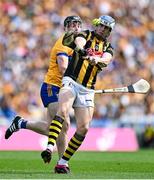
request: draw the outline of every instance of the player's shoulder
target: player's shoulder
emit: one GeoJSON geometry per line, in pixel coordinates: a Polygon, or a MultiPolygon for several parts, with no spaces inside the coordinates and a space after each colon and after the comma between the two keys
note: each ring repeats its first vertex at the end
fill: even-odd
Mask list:
{"type": "Polygon", "coordinates": [[[90,33],[90,30],[84,30],[80,32],[66,32],[64,36],[63,35],[64,39],[71,39],[69,38],[73,39],[72,38],[74,39],[79,36],[87,37],[90,33]]]}
{"type": "Polygon", "coordinates": [[[63,37],[62,44],[65,46],[69,46],[67,47],[73,48],[75,46],[74,41],[75,37],[76,39],[77,33],[71,32],[66,32],[63,37]]]}
{"type": "Polygon", "coordinates": [[[63,42],[63,39],[65,34],[63,33],[56,41],[53,47],[53,49],[58,49],[56,48],[60,49],[59,48],[64,46],[62,42],[63,42]]]}
{"type": "Polygon", "coordinates": [[[55,44],[54,43],[53,52],[57,54],[61,52],[64,52],[68,54],[69,56],[72,52],[72,51],[71,47],[67,46],[64,44],[63,43],[63,39],[65,35],[65,33],[63,33],[57,40],[55,44]]]}
{"type": "Polygon", "coordinates": [[[80,32],[80,34],[79,32],[77,36],[83,37],[87,39],[87,38],[91,32],[90,30],[84,30],[80,32]]]}
{"type": "Polygon", "coordinates": [[[62,42],[62,41],[64,37],[65,33],[64,33],[56,40],[55,44],[63,43],[62,42]]]}

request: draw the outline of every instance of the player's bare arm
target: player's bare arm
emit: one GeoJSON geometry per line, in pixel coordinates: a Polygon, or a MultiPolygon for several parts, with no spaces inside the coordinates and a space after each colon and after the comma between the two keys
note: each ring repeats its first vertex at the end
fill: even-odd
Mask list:
{"type": "Polygon", "coordinates": [[[68,56],[59,55],[58,57],[57,55],[57,61],[60,73],[62,74],[60,75],[63,75],[68,65],[68,56]]]}

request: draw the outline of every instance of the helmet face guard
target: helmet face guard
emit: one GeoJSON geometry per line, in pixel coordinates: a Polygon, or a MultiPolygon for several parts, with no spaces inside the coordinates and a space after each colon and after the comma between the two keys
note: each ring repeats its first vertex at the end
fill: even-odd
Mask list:
{"type": "Polygon", "coordinates": [[[108,38],[111,32],[115,25],[115,21],[111,16],[105,15],[104,16],[100,16],[98,19],[94,19],[93,21],[93,25],[96,27],[95,32],[96,36],[100,39],[104,39],[108,38]]]}
{"type": "Polygon", "coordinates": [[[115,19],[110,16],[106,15],[101,16],[99,17],[100,23],[101,24],[110,28],[113,29],[115,25],[115,19]]]}

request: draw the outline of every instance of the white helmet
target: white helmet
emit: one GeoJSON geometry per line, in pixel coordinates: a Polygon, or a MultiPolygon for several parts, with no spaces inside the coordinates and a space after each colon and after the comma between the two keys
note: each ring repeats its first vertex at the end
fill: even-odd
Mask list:
{"type": "Polygon", "coordinates": [[[104,16],[100,16],[99,19],[99,24],[102,24],[111,28],[112,30],[114,28],[115,24],[115,19],[110,16],[106,15],[102,15],[104,16]]]}

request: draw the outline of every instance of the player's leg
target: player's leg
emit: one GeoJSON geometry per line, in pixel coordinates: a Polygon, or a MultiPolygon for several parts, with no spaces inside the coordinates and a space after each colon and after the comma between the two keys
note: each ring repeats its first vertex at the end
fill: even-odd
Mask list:
{"type": "MultiPolygon", "coordinates": [[[[49,127],[53,118],[55,115],[57,111],[58,103],[56,102],[54,103],[50,103],[48,106],[47,110],[47,114],[48,126],[46,132],[48,137],[49,130],[49,127]]],[[[41,156],[46,164],[47,161],[49,163],[51,159],[51,152],[47,150],[48,151],[45,151],[41,153],[41,156]]]]}
{"type": "Polygon", "coordinates": [[[60,159],[65,151],[65,150],[67,146],[68,141],[67,143],[68,138],[67,134],[70,124],[70,120],[68,116],[68,120],[63,122],[63,126],[61,131],[57,139],[56,143],[58,152],[59,158],[60,159]]]}
{"type": "MultiPolygon", "coordinates": [[[[48,106],[52,106],[52,108],[50,108],[50,116],[51,116],[49,119],[49,115],[41,120],[33,121],[35,120],[27,120],[22,117],[18,116],[16,116],[13,120],[12,124],[10,126],[7,130],[5,134],[5,139],[8,139],[12,134],[20,129],[28,129],[40,134],[48,136],[49,128],[50,122],[51,124],[51,119],[55,116],[57,109],[57,102],[53,103],[52,103],[48,106]]],[[[49,110],[47,108],[47,115],[49,110]]]]}
{"type": "Polygon", "coordinates": [[[76,131],[74,135],[70,140],[66,149],[62,157],[58,162],[56,167],[55,168],[55,172],[58,173],[68,173],[69,171],[69,170],[65,168],[68,167],[68,162],[73,155],[78,149],[82,143],[88,130],[90,122],[92,118],[94,109],[94,93],[92,90],[84,89],[86,88],[79,86],[81,85],[73,84],[75,88],[75,91],[77,95],[73,104],[74,109],[75,113],[76,123],[77,127],[76,131]]]}
{"type": "MultiPolygon", "coordinates": [[[[67,146],[67,132],[69,128],[70,124],[70,120],[68,115],[67,120],[67,121],[63,123],[63,126],[61,131],[58,137],[56,142],[58,154],[59,154],[59,157],[60,159],[65,150],[67,146]]],[[[49,122],[48,129],[47,133],[49,133],[49,127],[51,123],[52,119],[53,119],[57,112],[58,107],[58,103],[50,103],[48,106],[48,110],[47,114],[48,122],[49,122]]]]}
{"type": "Polygon", "coordinates": [[[7,130],[5,134],[5,139],[8,139],[12,134],[20,129],[28,129],[40,134],[45,135],[47,136],[48,134],[48,128],[50,123],[48,123],[47,118],[41,119],[43,120],[34,121],[30,120],[26,120],[22,117],[18,116],[16,116],[13,120],[12,124],[10,126],[7,130]]]}
{"type": "Polygon", "coordinates": [[[75,115],[76,119],[77,129],[74,135],[70,140],[68,144],[68,146],[62,157],[58,162],[58,163],[55,168],[55,172],[58,173],[68,173],[69,171],[68,166],[68,162],[70,159],[78,149],[82,143],[89,128],[89,125],[92,118],[93,112],[94,107],[87,107],[85,108],[75,108],[75,115]],[[82,117],[81,115],[82,113],[82,117]]]}
{"type": "Polygon", "coordinates": [[[72,103],[74,100],[74,96],[71,90],[70,90],[63,88],[60,90],[59,97],[59,103],[57,115],[54,117],[49,128],[49,133],[48,140],[47,149],[41,153],[41,155],[45,163],[48,162],[47,159],[46,155],[49,151],[51,155],[52,154],[54,146],[60,133],[62,130],[63,122],[65,122],[68,127],[69,122],[70,123],[68,119],[69,115],[69,110],[72,105],[72,103]]]}
{"type": "Polygon", "coordinates": [[[52,102],[48,104],[47,111],[47,117],[40,121],[27,121],[26,129],[28,129],[38,133],[41,134],[48,136],[49,131],[49,127],[51,123],[51,121],[55,115],[57,111],[58,103],[59,102],[52,102]]]}
{"type": "Polygon", "coordinates": [[[12,134],[20,129],[28,129],[41,134],[48,136],[49,126],[51,122],[51,119],[55,116],[57,109],[58,96],[56,95],[60,92],[59,91],[60,88],[56,86],[49,85],[45,83],[43,83],[41,89],[41,97],[44,107],[48,107],[51,102],[52,109],[51,107],[50,110],[50,116],[52,117],[48,118],[46,117],[41,120],[33,121],[24,119],[23,117],[17,116],[14,118],[12,123],[8,129],[6,131],[5,135],[5,139],[8,139],[12,134]]]}

